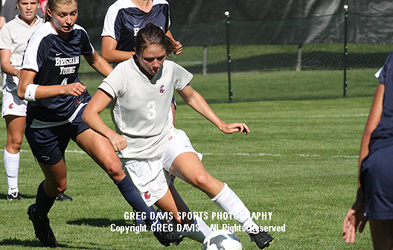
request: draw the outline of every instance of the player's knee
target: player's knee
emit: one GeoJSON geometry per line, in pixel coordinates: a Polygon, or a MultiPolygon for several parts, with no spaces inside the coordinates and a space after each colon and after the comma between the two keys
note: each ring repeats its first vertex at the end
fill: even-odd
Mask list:
{"type": "Polygon", "coordinates": [[[10,143],[9,141],[9,146],[15,151],[19,152],[21,147],[23,138],[11,138],[10,143]]]}
{"type": "Polygon", "coordinates": [[[124,174],[123,169],[122,171],[122,166],[120,161],[110,161],[105,165],[105,169],[107,173],[112,179],[124,174]]]}
{"type": "Polygon", "coordinates": [[[209,189],[210,184],[211,184],[209,180],[210,179],[208,174],[201,173],[203,174],[198,174],[194,179],[193,184],[197,187],[204,190],[209,189]]]}

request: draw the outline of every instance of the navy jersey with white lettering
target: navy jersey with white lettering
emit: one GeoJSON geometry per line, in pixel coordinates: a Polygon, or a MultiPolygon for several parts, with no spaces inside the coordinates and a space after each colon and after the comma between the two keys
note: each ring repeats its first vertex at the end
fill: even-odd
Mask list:
{"type": "Polygon", "coordinates": [[[393,51],[388,57],[385,62],[385,63],[378,76],[379,82],[385,86],[384,96],[383,109],[381,119],[375,130],[372,132],[369,146],[370,150],[370,153],[380,148],[388,146],[393,145],[393,132],[392,128],[393,120],[393,67],[393,51]]]}
{"type": "Polygon", "coordinates": [[[123,51],[134,51],[135,45],[135,36],[139,30],[149,23],[152,23],[162,29],[166,33],[170,25],[169,8],[168,2],[164,0],[153,0],[153,5],[150,12],[144,12],[137,7],[129,0],[118,0],[109,7],[105,18],[103,30],[101,36],[109,36],[115,39],[118,43],[116,49],[123,51]]]}
{"type": "MultiPolygon", "coordinates": [[[[28,42],[23,61],[22,69],[29,69],[33,70],[37,73],[34,79],[34,84],[43,85],[64,85],[76,82],[80,82],[78,75],[81,55],[93,55],[94,50],[87,33],[81,26],[75,24],[68,40],[61,38],[48,22],[37,29],[28,42]]],[[[87,91],[80,96],[76,97],[75,96],[61,95],[49,98],[41,99],[34,102],[29,102],[27,112],[27,121],[34,119],[47,122],[56,122],[68,120],[80,104],[85,103],[91,98],[87,91]]]]}

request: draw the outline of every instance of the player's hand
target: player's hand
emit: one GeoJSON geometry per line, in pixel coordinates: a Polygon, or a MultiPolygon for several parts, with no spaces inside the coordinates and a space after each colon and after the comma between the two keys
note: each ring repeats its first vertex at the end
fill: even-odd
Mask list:
{"type": "Polygon", "coordinates": [[[226,124],[220,128],[221,131],[227,134],[231,134],[233,133],[240,132],[247,135],[250,131],[248,127],[245,123],[229,123],[231,124],[226,124]]]}
{"type": "Polygon", "coordinates": [[[64,94],[67,95],[78,96],[82,94],[82,93],[86,91],[86,86],[79,82],[77,82],[69,84],[65,85],[61,85],[64,86],[64,94]]]}
{"type": "Polygon", "coordinates": [[[178,41],[176,41],[174,42],[176,46],[176,50],[174,52],[175,55],[178,55],[182,53],[183,52],[183,48],[182,44],[178,41]]]}
{"type": "Polygon", "coordinates": [[[17,78],[19,79],[21,74],[21,70],[17,69],[15,69],[14,73],[17,78]]]}
{"type": "Polygon", "coordinates": [[[114,134],[112,135],[108,138],[111,144],[115,151],[116,152],[120,151],[126,148],[127,147],[127,143],[126,138],[116,133],[112,133],[114,134]]]}
{"type": "Polygon", "coordinates": [[[354,243],[356,235],[356,232],[359,225],[359,232],[362,233],[368,220],[368,218],[364,216],[364,208],[357,211],[355,209],[351,208],[350,208],[347,213],[344,219],[343,224],[343,234],[342,238],[344,239],[347,244],[350,243],[354,243]]]}

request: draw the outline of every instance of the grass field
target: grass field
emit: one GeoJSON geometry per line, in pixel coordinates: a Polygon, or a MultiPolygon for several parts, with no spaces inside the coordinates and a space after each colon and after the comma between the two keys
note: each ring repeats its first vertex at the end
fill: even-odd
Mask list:
{"type": "MultiPolygon", "coordinates": [[[[359,234],[355,244],[347,246],[342,239],[342,219],[355,198],[358,153],[361,137],[376,85],[372,70],[348,71],[350,78],[347,98],[342,98],[342,72],[335,71],[271,72],[233,75],[234,103],[228,103],[228,95],[225,75],[195,76],[192,86],[204,95],[218,115],[226,122],[240,121],[247,123],[251,130],[248,136],[236,134],[226,136],[177,98],[179,105],[176,114],[176,126],[188,134],[196,150],[204,154],[203,162],[210,173],[222,181],[227,182],[252,212],[272,212],[271,220],[259,218],[255,220],[261,226],[281,227],[285,225],[285,232],[270,231],[276,241],[269,249],[372,249],[368,226],[363,234],[359,234]]],[[[150,232],[122,234],[111,231],[111,225],[131,225],[131,221],[124,219],[124,213],[132,211],[115,186],[102,170],[84,153],[74,143],[70,143],[66,156],[68,171],[68,189],[66,193],[75,199],[71,202],[56,202],[49,215],[60,249],[163,249],[150,232]]],[[[26,214],[27,207],[34,202],[37,187],[44,177],[25,142],[22,147],[19,185],[23,200],[16,202],[6,200],[7,186],[3,167],[0,172],[4,179],[0,183],[0,249],[40,249],[40,244],[35,238],[33,228],[26,214]]],[[[179,179],[174,184],[192,211],[208,213],[204,220],[209,224],[234,225],[235,221],[214,219],[213,214],[220,211],[204,194],[179,179]]],[[[201,245],[186,238],[178,247],[172,246],[166,249],[199,249],[201,245]]],[[[243,249],[257,249],[244,232],[236,232],[243,244],[243,249]]],[[[86,79],[81,78],[93,94],[100,78],[86,79]]],[[[0,141],[3,149],[6,138],[4,122],[0,122],[0,141]]],[[[111,123],[109,111],[105,110],[102,116],[107,123],[111,123]]],[[[4,158],[1,152],[0,161],[4,158]]]]}

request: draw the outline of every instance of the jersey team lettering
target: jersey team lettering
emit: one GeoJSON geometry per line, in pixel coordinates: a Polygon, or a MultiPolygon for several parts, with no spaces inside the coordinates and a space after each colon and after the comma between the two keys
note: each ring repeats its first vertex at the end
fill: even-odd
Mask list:
{"type": "Polygon", "coordinates": [[[75,65],[79,64],[80,58],[79,60],[79,56],[75,56],[77,57],[68,58],[64,58],[56,57],[55,60],[55,66],[60,66],[75,65]]]}
{"type": "MultiPolygon", "coordinates": [[[[63,66],[74,65],[78,65],[80,61],[79,56],[75,57],[69,58],[64,58],[56,57],[55,60],[55,66],[63,66]]],[[[60,75],[74,74],[76,70],[76,66],[72,66],[68,67],[60,67],[60,75]]]]}

